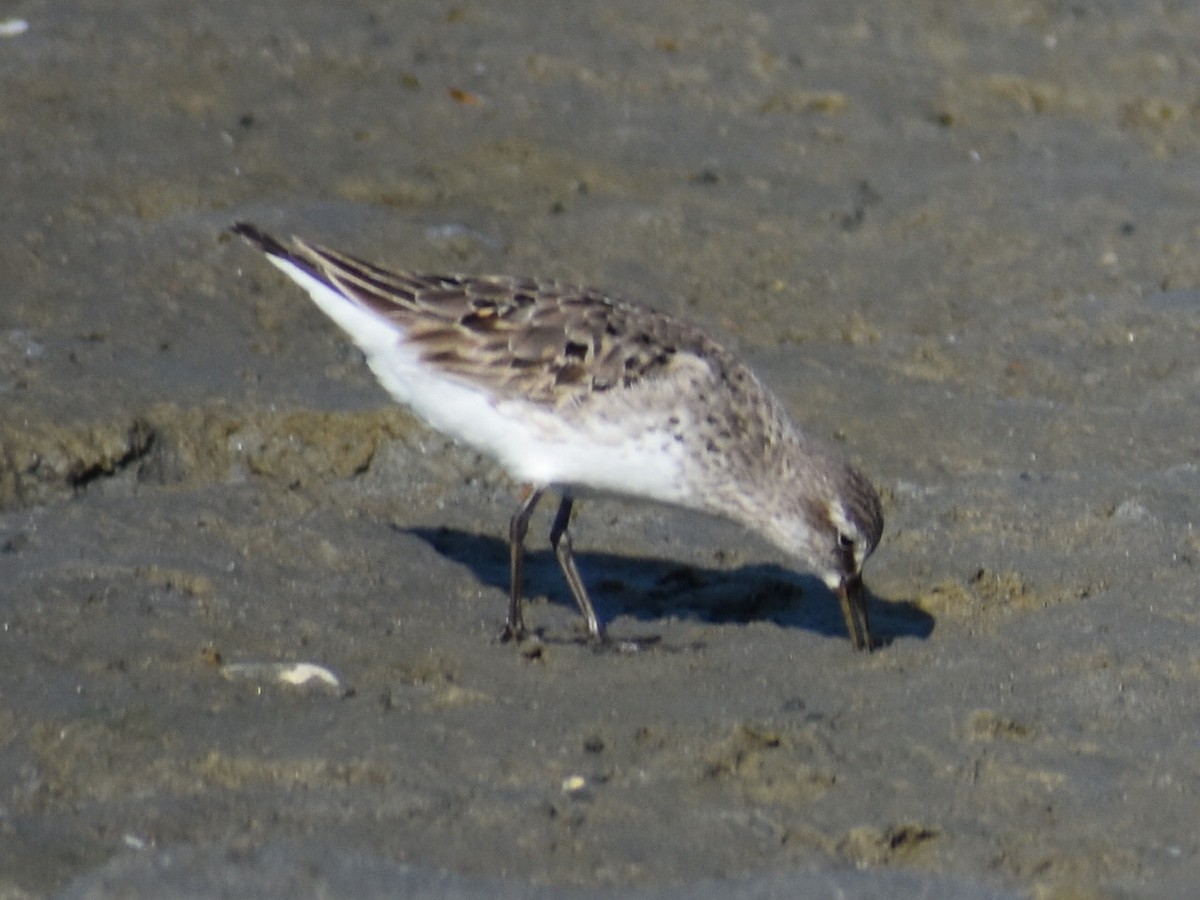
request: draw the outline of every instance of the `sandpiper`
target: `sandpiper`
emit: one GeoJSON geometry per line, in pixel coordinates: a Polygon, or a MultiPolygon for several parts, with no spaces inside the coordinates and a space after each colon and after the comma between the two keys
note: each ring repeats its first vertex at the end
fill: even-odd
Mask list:
{"type": "Polygon", "coordinates": [[[877,493],[860,472],[804,434],[750,369],[701,330],[662,313],[595,290],[530,278],[419,274],[387,269],[294,237],[289,247],[250,224],[236,223],[232,230],[258,247],[357,343],[384,389],[432,427],[496,459],[525,489],[509,527],[511,582],[504,638],[521,639],[525,633],[521,602],[523,543],[534,507],[548,489],[561,497],[549,540],[593,641],[606,638],[574,560],[569,527],[574,497],[591,492],[647,499],[726,517],[756,531],[816,572],[838,597],[853,647],[869,651],[873,645],[861,572],[882,534],[883,516],[877,493]]]}

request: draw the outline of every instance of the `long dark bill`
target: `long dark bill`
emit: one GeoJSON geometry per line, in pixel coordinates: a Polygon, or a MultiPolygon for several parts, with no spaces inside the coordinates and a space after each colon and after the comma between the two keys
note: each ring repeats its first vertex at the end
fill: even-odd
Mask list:
{"type": "Polygon", "coordinates": [[[866,594],[860,575],[853,575],[844,580],[836,590],[853,648],[860,651],[871,651],[873,644],[866,601],[866,594]]]}

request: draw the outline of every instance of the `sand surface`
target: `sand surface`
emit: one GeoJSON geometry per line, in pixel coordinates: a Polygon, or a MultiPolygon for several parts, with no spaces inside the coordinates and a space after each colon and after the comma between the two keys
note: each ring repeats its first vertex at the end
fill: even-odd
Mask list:
{"type": "Polygon", "coordinates": [[[0,65],[0,897],[253,896],[680,896],[1185,897],[1200,879],[1200,534],[1195,530],[1200,481],[1200,8],[1191,2],[1002,2],[506,3],[118,3],[21,0],[4,6],[0,65]],[[852,654],[833,597],[768,546],[730,525],[661,508],[605,501],[581,504],[574,529],[580,564],[614,636],[661,635],[661,647],[634,655],[596,653],[574,640],[579,623],[544,540],[548,510],[533,523],[529,616],[546,640],[520,649],[497,641],[507,582],[505,532],[517,489],[486,460],[430,432],[387,400],[353,348],[304,296],[226,229],[234,218],[308,236],[378,261],[416,269],[537,274],[609,288],[697,321],[740,350],[816,437],[837,442],[881,487],[889,523],[866,573],[881,650],[852,654]]]}

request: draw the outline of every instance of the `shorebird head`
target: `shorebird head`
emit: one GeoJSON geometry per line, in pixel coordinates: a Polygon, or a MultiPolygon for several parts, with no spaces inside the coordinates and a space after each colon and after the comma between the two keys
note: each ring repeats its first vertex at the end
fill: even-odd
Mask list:
{"type": "Polygon", "coordinates": [[[839,461],[810,457],[804,463],[810,477],[802,479],[804,488],[799,499],[775,498],[791,506],[791,514],[777,517],[772,529],[775,542],[803,559],[838,597],[852,644],[856,650],[870,650],[873,644],[862,577],[862,567],[881,539],[884,521],[878,494],[866,477],[849,465],[839,461]]]}

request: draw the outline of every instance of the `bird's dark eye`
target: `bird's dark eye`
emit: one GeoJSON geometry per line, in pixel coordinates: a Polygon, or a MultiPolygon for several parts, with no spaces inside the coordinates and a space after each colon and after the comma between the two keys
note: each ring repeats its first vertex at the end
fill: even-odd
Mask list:
{"type": "Polygon", "coordinates": [[[845,551],[852,551],[855,546],[855,542],[853,538],[843,533],[838,533],[838,540],[839,548],[845,551]]]}

